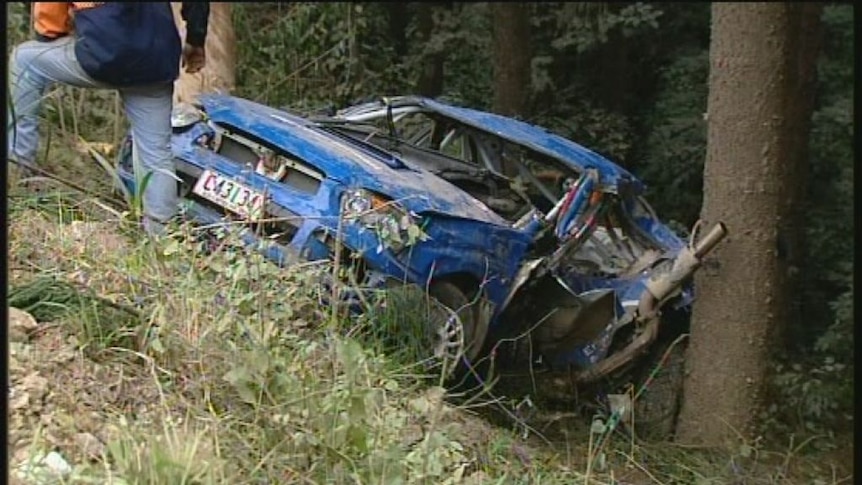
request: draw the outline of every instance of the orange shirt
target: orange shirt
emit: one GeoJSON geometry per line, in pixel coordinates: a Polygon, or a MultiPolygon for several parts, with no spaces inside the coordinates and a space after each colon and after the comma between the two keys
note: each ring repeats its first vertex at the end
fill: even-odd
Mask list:
{"type": "Polygon", "coordinates": [[[72,17],[73,11],[96,7],[106,2],[33,2],[33,12],[34,26],[37,34],[45,38],[52,39],[58,38],[72,33],[72,17]]]}

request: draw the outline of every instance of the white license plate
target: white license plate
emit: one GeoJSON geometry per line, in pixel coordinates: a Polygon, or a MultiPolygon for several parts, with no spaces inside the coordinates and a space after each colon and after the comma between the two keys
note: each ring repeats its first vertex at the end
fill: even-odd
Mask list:
{"type": "Polygon", "coordinates": [[[264,204],[264,197],[262,193],[232,179],[206,169],[198,180],[193,189],[195,194],[223,207],[243,217],[252,221],[258,220],[262,215],[264,204]]]}

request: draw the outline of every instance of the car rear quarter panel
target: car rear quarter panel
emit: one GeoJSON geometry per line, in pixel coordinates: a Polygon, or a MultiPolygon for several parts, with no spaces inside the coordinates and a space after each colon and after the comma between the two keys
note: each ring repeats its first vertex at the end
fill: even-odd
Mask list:
{"type": "Polygon", "coordinates": [[[429,239],[405,250],[402,257],[406,266],[412,268],[420,279],[419,283],[429,280],[444,279],[449,275],[467,273],[471,275],[482,285],[487,297],[498,306],[505,298],[515,275],[531,242],[530,238],[524,234],[511,228],[439,214],[423,214],[429,221],[426,228],[429,239]]]}

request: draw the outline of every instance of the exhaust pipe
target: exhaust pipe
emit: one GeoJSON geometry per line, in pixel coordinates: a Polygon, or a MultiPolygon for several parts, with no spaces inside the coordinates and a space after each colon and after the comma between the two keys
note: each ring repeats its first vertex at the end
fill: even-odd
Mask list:
{"type": "Polygon", "coordinates": [[[701,259],[709,253],[727,236],[728,232],[724,223],[718,222],[710,231],[707,235],[702,238],[695,246],[695,254],[698,259],[701,259]]]}
{"type": "Polygon", "coordinates": [[[702,263],[703,258],[711,252],[727,235],[727,229],[723,223],[719,222],[698,242],[683,249],[674,261],[673,265],[669,272],[657,275],[646,283],[647,288],[642,295],[638,307],[639,319],[649,318],[661,302],[679,288],[685,280],[692,276],[702,263]]]}
{"type": "Polygon", "coordinates": [[[611,373],[648,348],[658,335],[659,318],[657,318],[657,310],[661,302],[675,292],[701,265],[704,257],[710,253],[728,234],[726,226],[720,221],[699,241],[681,250],[669,271],[655,276],[646,283],[646,288],[639,301],[636,319],[647,322],[643,332],[625,348],[588,369],[573,376],[576,382],[583,383],[594,381],[611,373]]]}

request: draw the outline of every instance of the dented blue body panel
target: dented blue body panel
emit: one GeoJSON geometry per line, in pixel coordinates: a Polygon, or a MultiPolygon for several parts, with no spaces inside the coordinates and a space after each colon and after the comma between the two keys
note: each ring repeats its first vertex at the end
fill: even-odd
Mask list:
{"type": "Polygon", "coordinates": [[[434,211],[495,224],[505,224],[504,220],[482,204],[454,186],[426,171],[408,167],[397,159],[381,151],[364,150],[354,145],[349,145],[322,131],[306,120],[281,111],[238,98],[215,95],[200,98],[211,119],[238,127],[271,142],[322,170],[331,179],[347,187],[361,186],[387,194],[417,212],[434,211]]]}
{"type": "MultiPolygon", "coordinates": [[[[298,260],[316,260],[332,258],[332,251],[320,234],[335,234],[340,228],[343,245],[363,258],[368,266],[384,276],[423,285],[430,280],[456,274],[469,276],[480,284],[493,309],[491,328],[498,324],[503,304],[512,289],[513,280],[533,244],[532,235],[517,229],[468,193],[425,169],[409,166],[385,151],[345,140],[322,129],[310,120],[239,98],[208,94],[200,99],[210,121],[235,127],[296,157],[321,171],[325,175],[315,193],[309,194],[267,178],[196,143],[197,139],[212,130],[203,120],[172,135],[173,156],[186,173],[196,176],[208,169],[269,194],[271,203],[296,215],[296,230],[288,242],[268,243],[263,250],[268,258],[282,265],[298,260]],[[339,225],[342,195],[356,187],[385,195],[419,218],[428,239],[398,250],[383,245],[375,233],[345,220],[339,225]]],[[[425,99],[426,106],[472,126],[496,134],[550,156],[578,169],[596,168],[602,185],[614,192],[622,188],[638,195],[644,185],[626,170],[594,152],[543,129],[506,117],[448,105],[425,99]]],[[[566,274],[566,281],[577,292],[613,287],[620,305],[637,298],[644,289],[644,276],[626,280],[592,279],[576,274],[566,274]]],[[[666,225],[645,215],[635,220],[642,230],[660,243],[671,257],[685,245],[666,225]]],[[[594,344],[572,350],[564,361],[586,367],[605,356],[610,335],[606,333],[594,344]]],[[[217,210],[190,199],[183,202],[190,217],[205,224],[215,224],[223,217],[217,210]]],[[[120,160],[120,175],[125,185],[134,191],[130,160],[120,160]]],[[[243,236],[250,245],[261,241],[249,231],[243,236]]],[[[689,304],[691,289],[687,289],[680,304],[689,304]]]]}
{"type": "MultiPolygon", "coordinates": [[[[255,173],[195,143],[198,138],[210,129],[202,122],[172,136],[172,150],[175,158],[199,170],[210,169],[259,190],[266,190],[274,204],[294,212],[302,222],[289,244],[269,244],[265,252],[273,261],[284,264],[297,259],[325,259],[331,257],[330,250],[314,235],[320,231],[334,235],[338,230],[341,197],[347,189],[362,188],[388,195],[408,210],[420,216],[428,239],[396,252],[382,245],[375,234],[355,224],[346,223],[341,227],[343,244],[362,256],[370,267],[392,278],[420,284],[452,274],[468,274],[484,284],[487,297],[498,304],[506,297],[510,282],[531,242],[530,236],[508,226],[504,220],[474,198],[442,179],[424,170],[408,167],[395,158],[369,148],[349,144],[317,128],[303,118],[234,97],[211,95],[200,99],[212,121],[233,126],[271,143],[320,169],[326,176],[316,194],[311,197],[255,173]]],[[[212,224],[218,221],[219,213],[193,201],[183,201],[192,218],[212,224]]],[[[131,190],[134,186],[132,172],[121,164],[121,178],[131,190]]],[[[249,243],[257,239],[247,235],[249,243]]]]}

